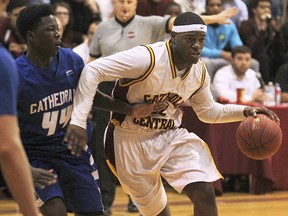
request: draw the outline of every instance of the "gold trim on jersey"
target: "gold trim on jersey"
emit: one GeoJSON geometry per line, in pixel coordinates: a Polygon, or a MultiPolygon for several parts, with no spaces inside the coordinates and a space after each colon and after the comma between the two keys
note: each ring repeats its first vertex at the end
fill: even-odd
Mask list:
{"type": "MultiPolygon", "coordinates": [[[[172,53],[170,45],[170,40],[166,41],[166,47],[168,52],[170,65],[173,79],[177,78],[177,71],[176,73],[175,65],[173,61],[172,53]]],[[[185,79],[188,75],[190,72],[191,68],[193,64],[191,64],[186,68],[185,72],[181,78],[181,80],[185,79]]]]}
{"type": "Polygon", "coordinates": [[[136,83],[142,81],[148,77],[151,73],[154,68],[155,64],[155,55],[153,50],[150,46],[142,45],[147,48],[150,54],[150,58],[151,60],[150,65],[147,71],[140,77],[135,79],[131,79],[126,82],[125,82],[126,80],[122,79],[119,81],[119,86],[124,87],[126,87],[136,83]]]}
{"type": "Polygon", "coordinates": [[[206,70],[203,62],[199,59],[200,62],[202,66],[202,71],[201,82],[199,87],[190,97],[190,98],[200,90],[204,84],[206,76],[206,70]]]}
{"type": "Polygon", "coordinates": [[[172,74],[173,79],[174,78],[178,77],[177,76],[176,72],[175,67],[172,56],[172,52],[170,46],[170,40],[166,41],[166,47],[168,52],[170,65],[172,74]]]}

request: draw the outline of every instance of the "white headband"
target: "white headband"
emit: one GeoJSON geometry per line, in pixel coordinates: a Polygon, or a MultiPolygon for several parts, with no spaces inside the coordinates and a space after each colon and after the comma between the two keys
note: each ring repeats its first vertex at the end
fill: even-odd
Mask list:
{"type": "Polygon", "coordinates": [[[173,31],[177,33],[187,32],[194,31],[202,31],[206,33],[207,31],[207,26],[202,24],[193,24],[189,25],[185,25],[175,26],[173,24],[172,31],[173,31]]]}

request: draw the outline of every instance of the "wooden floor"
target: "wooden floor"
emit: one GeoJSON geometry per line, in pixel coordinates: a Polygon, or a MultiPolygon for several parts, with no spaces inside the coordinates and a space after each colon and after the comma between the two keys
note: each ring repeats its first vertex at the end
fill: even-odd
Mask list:
{"type": "MultiPolygon", "coordinates": [[[[219,213],[219,216],[288,216],[288,191],[274,191],[273,193],[264,195],[253,195],[246,193],[224,193],[224,195],[217,197],[217,201],[219,213]]],[[[167,191],[168,196],[168,200],[171,210],[173,216],[193,216],[193,205],[189,202],[187,197],[183,194],[179,194],[168,188],[167,191]]],[[[117,189],[116,198],[112,210],[113,216],[138,216],[140,213],[127,213],[127,203],[128,199],[127,196],[119,186],[117,189]]],[[[21,214],[17,213],[17,205],[13,201],[9,200],[0,200],[0,216],[20,216],[21,214]]],[[[70,213],[69,216],[73,216],[70,213]]]]}

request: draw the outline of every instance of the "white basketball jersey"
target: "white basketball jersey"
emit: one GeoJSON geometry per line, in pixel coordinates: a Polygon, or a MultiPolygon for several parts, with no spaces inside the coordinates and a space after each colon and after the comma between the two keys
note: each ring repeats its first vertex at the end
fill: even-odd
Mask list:
{"type": "Polygon", "coordinates": [[[192,64],[181,77],[178,77],[176,71],[174,63],[173,63],[171,50],[169,44],[169,40],[166,43],[162,42],[156,43],[145,47],[149,50],[151,57],[151,63],[147,72],[137,79],[126,80],[122,79],[118,81],[114,90],[114,97],[121,100],[127,101],[132,104],[135,103],[148,102],[155,103],[153,102],[166,101],[168,106],[160,112],[154,113],[150,116],[145,118],[136,118],[126,115],[123,122],[123,115],[115,114],[112,120],[116,125],[134,130],[143,130],[147,131],[154,130],[166,130],[179,127],[181,125],[182,115],[182,111],[180,105],[200,89],[204,82],[206,74],[206,69],[203,63],[199,60],[197,64],[192,64]]]}

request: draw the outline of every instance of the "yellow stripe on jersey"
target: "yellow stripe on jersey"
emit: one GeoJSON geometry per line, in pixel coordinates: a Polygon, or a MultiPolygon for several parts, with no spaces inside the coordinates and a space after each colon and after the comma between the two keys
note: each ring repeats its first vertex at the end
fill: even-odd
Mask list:
{"type": "Polygon", "coordinates": [[[106,162],[108,165],[113,174],[118,178],[117,171],[116,173],[116,168],[111,164],[113,163],[109,163],[111,162],[107,159],[106,162]]]}
{"type": "Polygon", "coordinates": [[[201,82],[199,87],[190,97],[190,98],[199,91],[204,84],[206,76],[206,69],[203,62],[199,59],[200,62],[202,66],[202,71],[201,82]]]}
{"type": "Polygon", "coordinates": [[[125,80],[120,80],[119,85],[119,86],[124,87],[126,87],[136,83],[142,81],[148,77],[154,68],[155,64],[155,55],[151,47],[150,46],[142,45],[145,46],[147,48],[150,53],[150,58],[151,60],[150,65],[147,71],[140,77],[136,79],[132,79],[126,82],[123,81],[125,80]]]}
{"type": "Polygon", "coordinates": [[[166,45],[169,57],[170,65],[173,79],[177,77],[176,71],[175,68],[172,57],[172,54],[170,46],[170,41],[169,39],[166,43],[166,45]]]}

